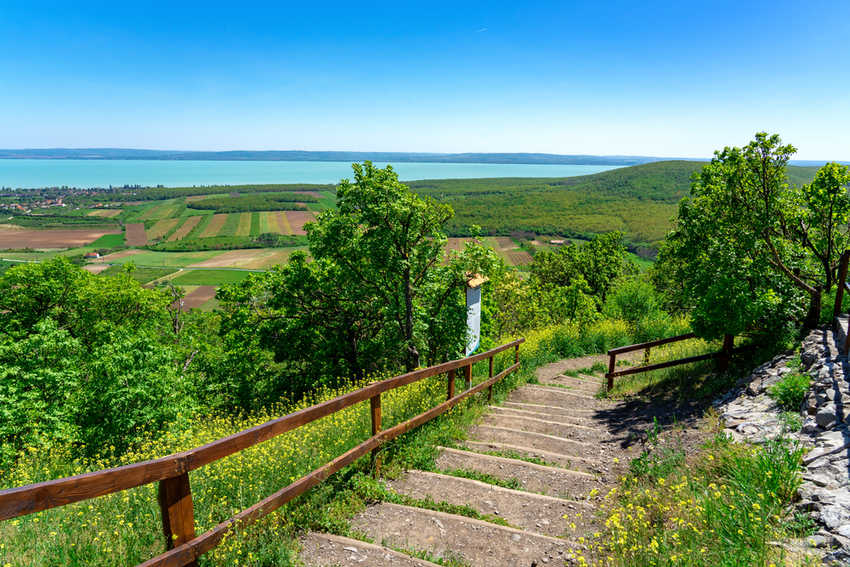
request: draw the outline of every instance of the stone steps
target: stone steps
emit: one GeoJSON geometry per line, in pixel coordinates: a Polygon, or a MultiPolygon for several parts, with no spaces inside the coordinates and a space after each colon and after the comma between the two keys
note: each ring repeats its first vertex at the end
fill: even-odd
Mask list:
{"type": "Polygon", "coordinates": [[[591,418],[582,416],[568,415],[564,414],[562,415],[551,413],[519,409],[514,407],[498,406],[489,406],[490,415],[500,415],[531,418],[552,421],[567,425],[574,426],[590,427],[595,423],[591,418]]]}
{"type": "Polygon", "coordinates": [[[514,479],[527,491],[565,498],[581,498],[595,488],[599,488],[601,484],[596,476],[586,472],[542,465],[521,460],[450,448],[440,448],[440,453],[436,461],[437,469],[449,471],[461,470],[482,473],[507,481],[514,479]]]}
{"type": "Polygon", "coordinates": [[[577,417],[591,419],[599,412],[595,409],[583,407],[563,407],[539,403],[518,402],[507,400],[502,403],[502,407],[506,409],[516,409],[569,417],[577,417]]]}
{"type": "Polygon", "coordinates": [[[462,446],[472,451],[481,452],[493,452],[515,454],[528,458],[532,458],[541,460],[548,464],[574,471],[583,472],[593,475],[603,470],[600,462],[573,455],[569,455],[517,445],[492,441],[472,441],[468,440],[461,442],[462,446]]]}
{"type": "Polygon", "coordinates": [[[531,533],[521,530],[461,516],[384,502],[369,507],[354,518],[351,523],[353,529],[386,546],[413,552],[426,553],[437,560],[464,562],[470,566],[510,567],[540,565],[545,563],[562,564],[570,546],[569,542],[559,538],[531,533]]]}
{"type": "Polygon", "coordinates": [[[567,376],[559,375],[549,379],[540,381],[540,385],[560,387],[566,389],[573,389],[578,392],[593,396],[603,387],[602,382],[567,376]]]}
{"type": "Polygon", "coordinates": [[[300,557],[306,567],[332,567],[354,565],[361,565],[371,567],[438,567],[435,563],[415,558],[403,553],[378,545],[330,534],[311,532],[300,538],[301,548],[300,557]]]}
{"type": "Polygon", "coordinates": [[[579,441],[554,435],[504,427],[499,427],[488,425],[475,425],[469,431],[469,440],[508,444],[534,450],[548,451],[583,459],[597,460],[605,456],[599,442],[585,441],[579,441]]]}
{"type": "Polygon", "coordinates": [[[590,503],[586,501],[574,501],[505,488],[479,481],[436,473],[414,470],[406,473],[398,479],[385,482],[386,486],[394,492],[419,500],[428,500],[456,505],[467,506],[482,514],[487,514],[504,519],[512,526],[538,534],[560,537],[566,534],[566,526],[562,516],[575,514],[576,512],[588,510],[590,503]]]}
{"type": "Polygon", "coordinates": [[[606,404],[590,395],[555,387],[537,386],[530,386],[526,385],[515,390],[506,398],[512,402],[526,403],[551,406],[569,409],[581,408],[586,411],[605,407],[606,404]]]}
{"type": "Polygon", "coordinates": [[[602,428],[549,420],[528,416],[509,415],[495,413],[484,416],[478,424],[552,435],[581,442],[592,442],[608,438],[608,433],[602,428]]]}

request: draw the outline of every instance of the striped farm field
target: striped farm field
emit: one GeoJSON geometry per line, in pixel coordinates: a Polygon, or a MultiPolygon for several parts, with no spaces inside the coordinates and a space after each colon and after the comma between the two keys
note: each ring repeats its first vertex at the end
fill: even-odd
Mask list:
{"type": "Polygon", "coordinates": [[[106,218],[111,218],[117,216],[121,213],[121,209],[99,209],[88,212],[87,216],[106,218]]]}
{"type": "Polygon", "coordinates": [[[126,225],[125,242],[128,246],[143,246],[147,244],[147,237],[144,224],[142,223],[131,223],[126,225]]]}
{"type": "Polygon", "coordinates": [[[293,235],[294,233],[292,229],[286,216],[285,212],[281,211],[275,213],[277,216],[277,222],[279,229],[279,233],[286,235],[293,235]]]}
{"type": "Polygon", "coordinates": [[[228,214],[214,214],[204,230],[199,235],[200,238],[218,236],[227,219],[228,214]]]}
{"type": "Polygon", "coordinates": [[[239,227],[241,217],[241,213],[231,213],[226,215],[226,219],[224,224],[218,233],[218,236],[235,236],[239,227]]]}
{"type": "Polygon", "coordinates": [[[259,212],[259,230],[260,234],[271,233],[281,233],[279,224],[277,219],[278,215],[278,212],[259,212]]]}
{"type": "Polygon", "coordinates": [[[142,220],[163,219],[175,216],[180,211],[182,207],[180,204],[169,202],[165,202],[153,206],[140,215],[138,219],[142,220]]]}
{"type": "Polygon", "coordinates": [[[304,230],[304,225],[315,220],[314,212],[304,211],[286,211],[285,214],[294,234],[297,235],[306,235],[306,230],[304,230]]]}
{"type": "Polygon", "coordinates": [[[181,226],[168,238],[168,241],[172,241],[181,240],[187,236],[198,224],[202,218],[200,215],[187,217],[181,226]]]}
{"type": "Polygon", "coordinates": [[[243,213],[238,213],[239,216],[238,225],[235,232],[235,236],[249,236],[251,232],[251,223],[252,213],[248,212],[243,213]]]}
{"type": "Polygon", "coordinates": [[[178,218],[168,218],[157,221],[147,232],[148,239],[153,240],[160,239],[174,229],[181,220],[178,218]]]}

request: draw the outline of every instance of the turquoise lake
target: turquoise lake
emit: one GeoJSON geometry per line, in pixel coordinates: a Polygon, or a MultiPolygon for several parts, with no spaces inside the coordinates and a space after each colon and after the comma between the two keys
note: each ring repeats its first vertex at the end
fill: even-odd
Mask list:
{"type": "MultiPolygon", "coordinates": [[[[25,188],[52,186],[99,187],[131,185],[154,186],[181,186],[253,183],[334,183],[343,178],[352,178],[351,163],[322,161],[196,161],[128,160],[18,159],[0,159],[0,187],[25,188]]],[[[458,163],[402,163],[392,164],[402,180],[513,177],[563,177],[599,173],[619,166],[587,165],[492,164],[458,163]]]]}

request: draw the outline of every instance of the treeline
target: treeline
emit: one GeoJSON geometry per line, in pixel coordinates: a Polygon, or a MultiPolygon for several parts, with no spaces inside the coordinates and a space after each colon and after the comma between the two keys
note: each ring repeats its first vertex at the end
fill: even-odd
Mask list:
{"type": "Polygon", "coordinates": [[[309,209],[302,202],[315,202],[316,198],[310,195],[295,194],[293,195],[277,195],[272,197],[261,195],[242,195],[234,197],[217,197],[187,202],[187,208],[202,210],[213,210],[219,213],[229,213],[259,211],[291,210],[304,211],[309,209]]]}
{"type": "Polygon", "coordinates": [[[37,228],[66,228],[70,226],[77,228],[89,228],[102,227],[110,229],[115,229],[120,227],[119,223],[112,219],[101,217],[94,217],[82,216],[75,214],[71,215],[55,214],[44,214],[30,215],[13,212],[10,212],[10,217],[6,222],[26,227],[37,228]]]}

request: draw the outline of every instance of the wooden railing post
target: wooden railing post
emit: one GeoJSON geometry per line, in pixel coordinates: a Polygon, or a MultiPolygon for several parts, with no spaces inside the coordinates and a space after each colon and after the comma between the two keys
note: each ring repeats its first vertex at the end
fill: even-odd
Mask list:
{"type": "MultiPolygon", "coordinates": [[[[195,533],[193,503],[188,473],[184,473],[179,476],[165,479],[159,482],[158,493],[158,499],[161,511],[163,531],[166,541],[166,546],[169,550],[194,538],[195,533]]],[[[192,567],[197,567],[197,562],[186,564],[192,567]]]]}
{"type": "Polygon", "coordinates": [[[718,369],[722,372],[727,371],[731,360],[732,352],[734,345],[734,336],[729,334],[724,335],[722,352],[718,360],[718,369]]]}
{"type": "MultiPolygon", "coordinates": [[[[489,361],[489,375],[488,373],[489,378],[493,378],[494,358],[493,356],[490,356],[489,361]]],[[[488,403],[492,402],[493,386],[492,383],[488,389],[488,403]]]]}
{"type": "MultiPolygon", "coordinates": [[[[372,436],[377,435],[381,430],[382,426],[381,403],[381,395],[379,394],[370,398],[371,420],[371,428],[372,436]]],[[[371,453],[371,463],[374,476],[378,476],[381,463],[379,454],[378,453],[379,450],[377,446],[371,453]]]]}
{"type": "Polygon", "coordinates": [[[447,399],[453,398],[455,394],[455,370],[453,369],[448,372],[448,375],[447,399]]]}
{"type": "Polygon", "coordinates": [[[515,364],[518,363],[519,363],[519,344],[515,345],[515,364]]]}
{"type": "Polygon", "coordinates": [[[650,363],[650,355],[651,347],[647,347],[645,350],[644,357],[644,364],[647,365],[650,363]]]}
{"type": "Polygon", "coordinates": [[[609,357],[608,374],[606,375],[607,381],[607,391],[611,391],[613,387],[613,382],[614,378],[613,374],[615,370],[616,360],[616,353],[609,353],[609,357]]]}
{"type": "Polygon", "coordinates": [[[835,302],[834,304],[833,319],[835,319],[841,312],[845,288],[845,284],[847,280],[848,264],[850,261],[850,250],[846,250],[842,255],[840,259],[835,302]]]}
{"type": "Polygon", "coordinates": [[[465,390],[469,390],[472,386],[472,363],[464,367],[465,385],[465,390]]]}

